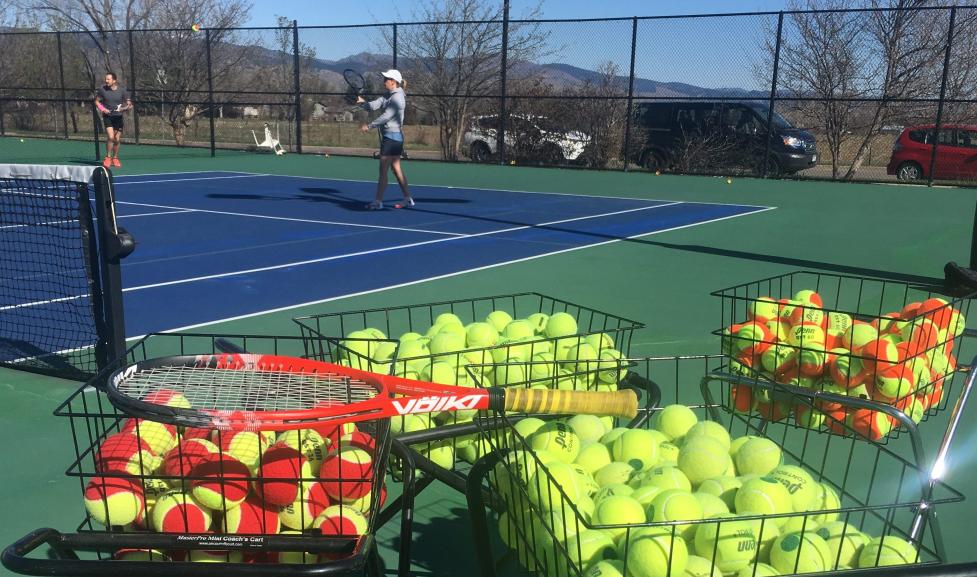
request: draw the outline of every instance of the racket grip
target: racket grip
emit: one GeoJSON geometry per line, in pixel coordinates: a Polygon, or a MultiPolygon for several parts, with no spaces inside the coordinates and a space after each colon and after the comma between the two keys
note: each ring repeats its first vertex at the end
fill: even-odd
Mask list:
{"type": "Polygon", "coordinates": [[[623,390],[615,392],[589,391],[572,391],[513,388],[505,389],[504,408],[508,412],[560,414],[586,414],[632,418],[636,416],[638,408],[637,396],[633,390],[623,390]]]}

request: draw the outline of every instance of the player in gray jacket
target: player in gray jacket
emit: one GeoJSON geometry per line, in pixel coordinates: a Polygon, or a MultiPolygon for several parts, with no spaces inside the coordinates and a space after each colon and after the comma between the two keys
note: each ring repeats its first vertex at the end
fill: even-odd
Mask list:
{"type": "Polygon", "coordinates": [[[402,130],[406,105],[405,92],[406,82],[399,71],[392,69],[381,73],[388,94],[369,102],[360,97],[356,100],[365,110],[374,111],[382,109],[383,113],[371,122],[360,127],[363,132],[379,128],[381,132],[380,157],[380,172],[375,200],[365,207],[370,210],[379,210],[383,208],[383,198],[385,189],[388,183],[388,171],[392,169],[404,196],[402,203],[394,204],[395,208],[407,208],[415,206],[400,164],[404,141],[402,130]]]}
{"type": "Polygon", "coordinates": [[[120,85],[115,74],[109,71],[104,78],[105,84],[97,90],[95,101],[96,106],[102,114],[107,137],[106,142],[106,155],[103,161],[103,167],[121,167],[118,156],[124,122],[124,113],[133,107],[130,96],[126,88],[120,85]]]}

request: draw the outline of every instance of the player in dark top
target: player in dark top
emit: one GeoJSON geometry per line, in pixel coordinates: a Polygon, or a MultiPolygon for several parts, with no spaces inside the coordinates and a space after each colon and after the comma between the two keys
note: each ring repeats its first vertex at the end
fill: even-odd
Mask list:
{"type": "Polygon", "coordinates": [[[121,164],[118,157],[123,129],[124,112],[133,107],[128,91],[118,83],[116,75],[110,72],[105,75],[105,84],[98,89],[95,101],[96,106],[102,114],[107,137],[106,156],[103,161],[103,167],[120,167],[121,164]]]}

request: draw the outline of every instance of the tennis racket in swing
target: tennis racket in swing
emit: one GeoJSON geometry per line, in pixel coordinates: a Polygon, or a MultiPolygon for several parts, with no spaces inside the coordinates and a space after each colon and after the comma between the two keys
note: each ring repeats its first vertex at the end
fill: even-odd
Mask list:
{"type": "Polygon", "coordinates": [[[365,80],[360,73],[352,69],[344,69],[343,76],[347,84],[347,90],[344,97],[347,103],[355,106],[357,98],[363,96],[365,90],[366,84],[365,80]]]}
{"type": "Polygon", "coordinates": [[[112,373],[106,381],[106,392],[113,405],[132,416],[183,426],[239,431],[269,430],[280,431],[422,413],[463,410],[487,410],[530,413],[567,414],[581,413],[632,418],[637,414],[637,398],[634,391],[569,391],[515,388],[473,388],[443,385],[370,372],[330,363],[286,356],[238,353],[164,357],[131,364],[112,373]]]}

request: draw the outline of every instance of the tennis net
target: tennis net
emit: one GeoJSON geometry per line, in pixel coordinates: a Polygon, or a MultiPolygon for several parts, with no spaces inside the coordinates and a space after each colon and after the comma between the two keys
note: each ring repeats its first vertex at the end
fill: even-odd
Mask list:
{"type": "Polygon", "coordinates": [[[77,380],[88,379],[124,350],[118,259],[108,253],[108,234],[117,235],[111,191],[111,174],[103,168],[64,166],[0,164],[0,365],[77,380]]]}

